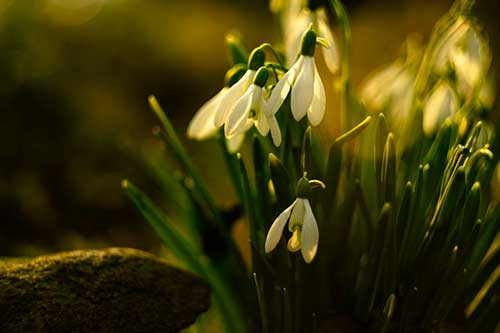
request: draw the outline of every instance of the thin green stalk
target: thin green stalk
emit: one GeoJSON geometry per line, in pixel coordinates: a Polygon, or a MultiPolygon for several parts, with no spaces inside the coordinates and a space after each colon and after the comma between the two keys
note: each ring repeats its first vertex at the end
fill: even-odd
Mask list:
{"type": "Polygon", "coordinates": [[[155,97],[152,94],[148,99],[151,108],[162,124],[165,131],[166,137],[168,139],[167,143],[174,152],[179,162],[192,179],[203,198],[204,199],[217,222],[220,230],[222,234],[225,234],[225,227],[224,222],[219,210],[216,205],[204,182],[192,163],[188,155],[178,137],[170,121],[155,97]]]}
{"type": "Polygon", "coordinates": [[[260,285],[258,281],[257,274],[254,272],[252,275],[256,290],[257,294],[258,301],[261,319],[262,327],[262,333],[268,333],[268,321],[267,316],[266,303],[264,299],[263,298],[262,291],[260,285]]]}
{"type": "Polygon", "coordinates": [[[236,154],[230,153],[228,149],[226,140],[222,129],[220,134],[218,138],[219,143],[221,147],[226,164],[236,193],[240,202],[243,202],[244,198],[244,193],[243,186],[241,178],[239,174],[239,161],[236,154]]]}

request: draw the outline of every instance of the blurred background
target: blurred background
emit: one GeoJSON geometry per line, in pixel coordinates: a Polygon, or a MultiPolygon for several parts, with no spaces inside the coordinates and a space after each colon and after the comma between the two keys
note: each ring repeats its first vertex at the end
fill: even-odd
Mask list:
{"type": "MultiPolygon", "coordinates": [[[[160,192],[142,160],[143,151],[162,149],[162,145],[151,135],[151,128],[158,123],[147,107],[147,95],[155,94],[168,113],[182,139],[189,121],[199,106],[220,89],[227,64],[224,33],[238,29],[250,49],[265,41],[276,42],[280,37],[278,22],[270,14],[266,0],[0,0],[0,256],[27,256],[80,248],[115,246],[127,246],[156,252],[160,242],[121,192],[120,181],[128,177],[158,199],[160,192]]],[[[368,73],[398,56],[401,45],[409,33],[416,32],[427,38],[435,22],[450,7],[450,0],[431,1],[403,0],[394,1],[346,0],[353,27],[353,82],[358,85],[368,73]]],[[[186,142],[186,145],[221,204],[232,199],[218,146],[213,142],[186,142]]],[[[490,38],[496,72],[500,55],[499,4],[498,0],[478,0],[478,14],[490,38]]],[[[325,129],[327,135],[335,130],[325,129]]]]}

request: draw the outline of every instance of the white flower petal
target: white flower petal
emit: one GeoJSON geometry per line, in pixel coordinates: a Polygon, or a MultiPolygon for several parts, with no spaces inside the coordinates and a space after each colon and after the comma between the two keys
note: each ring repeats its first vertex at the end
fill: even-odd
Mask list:
{"type": "Polygon", "coordinates": [[[330,46],[328,49],[321,46],[325,62],[329,70],[332,74],[336,74],[339,69],[339,54],[336,41],[333,34],[330,29],[327,18],[326,14],[323,9],[317,11],[317,20],[318,28],[320,36],[326,39],[330,46]]]}
{"type": "Polygon", "coordinates": [[[304,221],[302,229],[301,240],[301,250],[303,258],[306,263],[310,263],[314,258],[316,254],[318,246],[319,236],[319,232],[316,220],[313,213],[310,205],[309,200],[305,199],[304,202],[305,210],[304,221]]]}
{"type": "Polygon", "coordinates": [[[281,144],[282,136],[281,138],[281,133],[278,122],[277,121],[274,115],[273,115],[267,118],[271,134],[272,139],[275,146],[277,147],[281,144]]]}
{"type": "Polygon", "coordinates": [[[313,98],[311,104],[308,109],[307,115],[310,122],[314,127],[320,124],[324,116],[326,107],[326,101],[325,90],[320,76],[313,59],[314,73],[314,83],[313,98]]]}
{"type": "Polygon", "coordinates": [[[225,122],[228,115],[230,111],[233,107],[236,102],[241,98],[250,85],[254,77],[256,72],[252,70],[249,70],[240,78],[241,79],[228,89],[221,100],[216,112],[214,119],[214,123],[216,127],[222,126],[225,122]]]}
{"type": "Polygon", "coordinates": [[[449,58],[457,76],[457,82],[462,83],[461,92],[465,95],[474,90],[480,83],[489,67],[491,62],[491,58],[488,46],[479,33],[473,26],[471,26],[454,48],[450,51],[449,58]]]}
{"type": "Polygon", "coordinates": [[[301,245],[300,240],[301,237],[301,233],[300,229],[296,229],[293,233],[289,240],[287,244],[287,249],[291,252],[295,252],[299,250],[301,245]]]}
{"type": "Polygon", "coordinates": [[[227,147],[229,152],[231,153],[235,153],[238,152],[244,140],[245,136],[246,133],[244,131],[243,133],[237,134],[233,136],[230,138],[226,138],[227,147]]]}
{"type": "Polygon", "coordinates": [[[265,252],[268,253],[272,251],[276,246],[281,238],[282,233],[287,221],[290,216],[292,210],[297,201],[296,199],[292,204],[279,215],[275,220],[270,228],[266,237],[265,246],[265,252]]]}
{"type": "Polygon", "coordinates": [[[463,37],[466,32],[470,27],[470,23],[466,21],[463,17],[459,17],[446,31],[442,36],[438,42],[437,48],[433,58],[433,65],[434,69],[438,74],[443,75],[445,74],[446,66],[448,63],[451,50],[456,46],[458,41],[463,37]]]}
{"type": "Polygon", "coordinates": [[[200,108],[192,119],[188,126],[187,133],[188,138],[199,140],[203,140],[215,134],[217,129],[214,124],[214,117],[223,95],[227,91],[228,87],[224,87],[213,97],[208,101],[200,108]]]}
{"type": "Polygon", "coordinates": [[[299,198],[297,198],[296,201],[295,205],[293,209],[290,217],[290,221],[288,227],[290,232],[293,232],[296,226],[302,228],[302,227],[304,216],[305,211],[304,204],[305,199],[299,198]]]}
{"type": "Polygon", "coordinates": [[[256,113],[256,118],[254,121],[255,126],[257,129],[260,135],[265,136],[268,134],[270,128],[269,127],[268,119],[262,110],[256,113]]]}
{"type": "Polygon", "coordinates": [[[277,112],[288,95],[291,88],[295,80],[297,72],[301,68],[303,61],[303,57],[300,57],[296,64],[289,69],[283,76],[276,85],[272,91],[270,96],[266,103],[265,110],[267,115],[274,114],[277,112]]]}
{"type": "Polygon", "coordinates": [[[252,108],[254,101],[254,96],[257,86],[252,85],[245,93],[236,103],[233,108],[229,112],[224,127],[225,136],[229,138],[236,134],[239,134],[245,131],[246,126],[248,119],[249,114],[252,108]]]}
{"type": "Polygon", "coordinates": [[[370,75],[368,79],[363,84],[361,90],[361,96],[364,103],[374,112],[382,112],[388,102],[390,101],[392,89],[388,89],[404,69],[404,64],[400,61],[396,61],[386,67],[370,75]]]}
{"type": "Polygon", "coordinates": [[[423,130],[426,135],[431,135],[435,132],[448,116],[453,115],[458,109],[458,98],[452,88],[444,81],[440,81],[431,93],[424,106],[423,113],[423,130]]]}
{"type": "Polygon", "coordinates": [[[306,114],[309,107],[312,101],[313,94],[314,74],[314,69],[313,58],[309,56],[304,56],[303,64],[301,69],[291,90],[291,109],[293,116],[296,121],[300,121],[306,114]]]}

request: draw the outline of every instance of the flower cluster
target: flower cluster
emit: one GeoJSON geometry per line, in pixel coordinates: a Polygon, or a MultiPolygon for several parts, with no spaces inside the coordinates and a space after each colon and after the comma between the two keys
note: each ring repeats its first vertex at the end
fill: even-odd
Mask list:
{"type": "Polygon", "coordinates": [[[265,48],[270,47],[268,43],[255,49],[249,57],[246,69],[239,67],[230,69],[226,75],[226,84],[217,94],[200,108],[193,118],[188,127],[187,134],[191,139],[203,140],[215,135],[219,127],[224,127],[224,134],[228,141],[229,150],[234,152],[239,150],[244,139],[246,132],[254,126],[261,135],[265,136],[270,132],[274,146],[279,146],[282,140],[280,127],[276,119],[276,114],[289,94],[291,94],[291,109],[293,117],[296,121],[300,121],[306,114],[312,126],[316,126],[320,124],[324,116],[326,105],[326,99],[325,90],[314,59],[316,45],[320,44],[326,48],[334,47],[324,39],[318,36],[309,24],[302,33],[300,50],[296,50],[297,55],[296,60],[289,70],[285,72],[274,86],[270,81],[270,66],[273,68],[273,73],[277,75],[275,68],[265,62],[266,57],[265,48]]]}
{"type": "Polygon", "coordinates": [[[491,109],[495,98],[493,77],[490,71],[491,56],[486,40],[477,24],[466,16],[460,15],[446,22],[446,27],[444,33],[438,35],[431,51],[423,57],[419,46],[411,42],[405,58],[399,59],[372,75],[365,83],[361,90],[362,99],[369,110],[373,112],[385,112],[393,122],[401,124],[403,128],[408,128],[415,119],[413,112],[420,108],[422,112],[422,131],[428,136],[434,135],[447,117],[460,121],[464,114],[459,112],[464,105],[475,105],[481,109],[491,109]],[[419,71],[421,78],[434,77],[426,86],[422,86],[417,75],[419,71]],[[423,101],[421,107],[414,103],[419,100],[423,101]],[[430,60],[423,63],[423,59],[430,60]]]}

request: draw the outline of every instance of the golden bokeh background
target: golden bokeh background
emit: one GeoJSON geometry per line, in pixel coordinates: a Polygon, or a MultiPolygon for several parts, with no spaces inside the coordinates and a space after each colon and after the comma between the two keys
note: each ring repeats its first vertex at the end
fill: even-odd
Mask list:
{"type": "MultiPolygon", "coordinates": [[[[224,34],[237,29],[250,49],[266,41],[273,43],[280,41],[279,22],[269,13],[267,1],[191,0],[176,1],[170,0],[0,0],[0,256],[24,256],[80,248],[115,246],[128,246],[154,251],[159,247],[157,238],[127,200],[120,189],[120,179],[130,178],[159,200],[160,191],[141,161],[143,151],[163,148],[150,132],[156,121],[147,106],[147,95],[155,94],[166,110],[183,139],[187,123],[199,106],[220,89],[227,64],[224,34]]],[[[420,33],[426,41],[435,22],[450,7],[451,1],[391,1],[358,0],[345,2],[353,20],[352,49],[353,82],[357,86],[369,72],[395,59],[408,33],[420,33]]],[[[220,202],[231,202],[231,190],[218,146],[212,142],[186,142],[186,146],[220,202]]],[[[489,35],[497,74],[500,42],[498,17],[500,6],[496,0],[479,1],[478,13],[489,35]]],[[[335,117],[330,117],[320,130],[323,136],[330,137],[338,133],[335,117]]],[[[336,102],[334,98],[328,102],[329,112],[335,112],[336,102]]],[[[163,204],[169,214],[168,201],[163,204]]]]}

